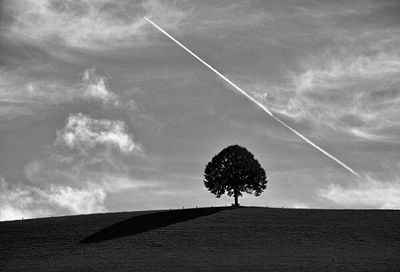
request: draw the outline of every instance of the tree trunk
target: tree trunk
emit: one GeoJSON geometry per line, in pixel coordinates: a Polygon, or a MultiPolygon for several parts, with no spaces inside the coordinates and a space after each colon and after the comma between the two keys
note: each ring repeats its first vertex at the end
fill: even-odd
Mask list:
{"type": "Polygon", "coordinates": [[[235,204],[234,204],[236,207],[239,206],[238,197],[238,192],[236,189],[234,192],[235,204]]]}

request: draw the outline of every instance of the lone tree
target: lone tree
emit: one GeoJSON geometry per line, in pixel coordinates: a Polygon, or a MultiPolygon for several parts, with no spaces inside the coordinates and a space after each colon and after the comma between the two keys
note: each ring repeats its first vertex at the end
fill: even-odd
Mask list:
{"type": "Polygon", "coordinates": [[[235,201],[235,206],[239,206],[238,198],[244,192],[258,196],[266,189],[267,180],[265,171],[254,157],[255,156],[245,148],[238,145],[231,145],[222,150],[219,154],[215,155],[209,163],[205,166],[204,181],[205,187],[218,198],[222,195],[226,193],[230,196],[234,195],[235,201]]]}

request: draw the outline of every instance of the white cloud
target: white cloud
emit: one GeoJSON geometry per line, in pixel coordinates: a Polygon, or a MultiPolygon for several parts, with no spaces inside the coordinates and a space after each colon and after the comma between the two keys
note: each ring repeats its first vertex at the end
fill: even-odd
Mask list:
{"type": "Polygon", "coordinates": [[[108,91],[105,85],[104,78],[101,78],[94,84],[89,85],[87,90],[86,91],[86,96],[90,96],[97,97],[106,102],[111,101],[109,100],[113,99],[113,95],[108,91]]]}
{"type": "Polygon", "coordinates": [[[295,209],[310,209],[310,206],[304,203],[293,203],[288,206],[295,209]]]}
{"type": "Polygon", "coordinates": [[[305,72],[293,75],[293,80],[297,91],[323,91],[327,89],[337,88],[360,84],[359,80],[365,81],[370,80],[380,80],[384,78],[396,77],[400,71],[400,58],[395,54],[381,53],[374,56],[345,54],[341,56],[323,55],[311,58],[311,62],[304,64],[305,72]]]}
{"type": "Polygon", "coordinates": [[[83,80],[85,84],[86,89],[84,95],[89,98],[92,98],[100,100],[104,103],[112,103],[116,106],[118,106],[119,102],[118,100],[118,96],[109,90],[106,86],[106,80],[104,77],[100,76],[97,75],[95,69],[88,69],[84,71],[83,80]]]}
{"type": "Polygon", "coordinates": [[[400,112],[400,58],[396,52],[387,52],[373,55],[367,55],[359,54],[355,56],[350,53],[345,53],[313,56],[306,60],[302,60],[302,72],[289,72],[289,83],[279,85],[266,83],[249,86],[254,96],[274,112],[281,114],[300,122],[306,120],[319,127],[319,131],[325,131],[323,127],[342,133],[349,134],[363,140],[389,142],[399,142],[393,131],[400,126],[400,121],[398,117],[400,112]]]}
{"type": "Polygon", "coordinates": [[[133,135],[128,134],[126,125],[123,121],[103,119],[93,119],[89,116],[79,113],[74,115],[70,115],[64,128],[57,132],[57,139],[55,144],[65,144],[71,148],[88,149],[96,147],[94,146],[102,145],[114,147],[118,148],[123,153],[128,154],[135,151],[139,152],[141,149],[140,145],[136,144],[133,140],[133,135]]]}
{"type": "Polygon", "coordinates": [[[12,14],[14,21],[9,28],[9,33],[16,36],[20,39],[25,39],[29,42],[34,42],[46,45],[47,40],[61,42],[71,47],[94,49],[102,49],[110,47],[140,45],[146,41],[146,23],[143,17],[147,16],[155,18],[165,26],[174,27],[186,15],[186,11],[181,9],[171,1],[167,2],[155,0],[139,1],[120,0],[122,1],[90,0],[22,0],[20,1],[7,1],[6,12],[12,14]]]}
{"type": "Polygon", "coordinates": [[[20,70],[9,71],[4,68],[0,70],[0,127],[2,121],[7,121],[17,117],[37,117],[44,111],[48,110],[49,108],[54,109],[54,105],[65,103],[74,103],[77,99],[91,101],[103,102],[103,106],[112,106],[120,110],[133,111],[137,111],[137,106],[133,98],[123,99],[109,89],[107,80],[112,76],[106,77],[98,74],[94,68],[85,70],[81,81],[72,82],[65,82],[60,78],[54,78],[47,80],[34,80],[25,75],[25,72],[20,70]]]}
{"type": "MultiPolygon", "coordinates": [[[[116,193],[131,189],[137,189],[150,186],[154,186],[154,184],[135,181],[124,175],[110,175],[105,172],[100,175],[92,174],[88,180],[81,180],[81,185],[67,184],[60,184],[42,183],[38,185],[14,185],[10,186],[2,177],[0,180],[0,221],[7,220],[12,220],[24,218],[33,218],[54,215],[91,213],[108,211],[105,202],[108,194],[112,193],[116,193]]],[[[52,169],[40,169],[46,171],[52,169]]]]}
{"type": "Polygon", "coordinates": [[[11,186],[3,180],[2,183],[0,201],[0,221],[16,219],[49,216],[55,213],[62,214],[75,214],[101,212],[107,211],[104,204],[107,192],[101,185],[91,185],[79,188],[72,187],[67,185],[51,185],[44,188],[27,185],[15,185],[11,186]]]}
{"type": "Polygon", "coordinates": [[[352,128],[348,130],[354,135],[371,141],[389,142],[392,140],[388,137],[377,135],[375,135],[366,131],[356,128],[352,128]]]}
{"type": "MultiPolygon", "coordinates": [[[[141,150],[139,146],[133,142],[132,136],[127,133],[125,124],[121,121],[115,121],[104,119],[97,120],[82,114],[78,114],[69,116],[66,126],[60,131],[54,145],[43,157],[35,158],[25,166],[25,173],[30,183],[9,185],[3,180],[0,194],[7,197],[0,198],[0,220],[56,215],[107,212],[106,200],[109,195],[130,190],[135,190],[145,187],[154,186],[154,182],[144,182],[133,178],[126,163],[126,159],[134,159],[134,157],[127,157],[115,152],[110,148],[100,149],[93,148],[99,145],[103,145],[116,148],[125,154],[130,154],[141,150]],[[64,144],[72,149],[65,149],[64,144]]],[[[141,152],[139,157],[143,158],[141,152]]]]}
{"type": "Polygon", "coordinates": [[[35,199],[34,193],[31,189],[24,186],[18,186],[10,187],[3,177],[0,177],[0,221],[7,220],[21,219],[24,218],[41,217],[46,216],[50,214],[46,208],[42,207],[35,206],[35,202],[41,203],[35,199]]]}
{"type": "Polygon", "coordinates": [[[18,117],[36,117],[40,113],[52,107],[57,104],[70,102],[77,98],[83,98],[81,87],[82,83],[76,84],[67,84],[58,79],[46,80],[33,80],[26,75],[24,71],[20,70],[15,70],[11,71],[4,68],[0,70],[0,121],[6,121],[18,117]]]}
{"type": "Polygon", "coordinates": [[[48,200],[49,204],[53,205],[57,205],[73,213],[89,213],[106,211],[104,203],[106,196],[106,191],[101,186],[91,185],[84,188],[75,188],[67,186],[50,186],[49,189],[40,191],[40,196],[48,200]]]}
{"type": "Polygon", "coordinates": [[[364,180],[359,182],[356,187],[346,188],[336,184],[332,184],[327,188],[320,191],[320,197],[328,200],[347,208],[370,208],[393,209],[400,209],[400,184],[398,180],[390,182],[384,182],[373,179],[367,175],[364,180]]]}

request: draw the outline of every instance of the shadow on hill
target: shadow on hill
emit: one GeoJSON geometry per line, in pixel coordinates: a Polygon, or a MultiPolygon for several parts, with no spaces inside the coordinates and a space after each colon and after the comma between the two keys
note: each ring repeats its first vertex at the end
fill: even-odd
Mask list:
{"type": "Polygon", "coordinates": [[[129,236],[148,231],[154,229],[167,226],[176,223],[193,219],[204,216],[210,215],[226,209],[231,209],[231,207],[215,207],[211,208],[202,208],[188,209],[165,211],[139,215],[134,217],[117,223],[103,229],[81,240],[80,243],[92,243],[105,241],[121,237],[129,236]]]}

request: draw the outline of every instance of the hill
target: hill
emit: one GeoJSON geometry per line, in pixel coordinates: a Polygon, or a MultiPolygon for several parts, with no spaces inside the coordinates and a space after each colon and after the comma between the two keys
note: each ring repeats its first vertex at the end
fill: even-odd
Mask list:
{"type": "Polygon", "coordinates": [[[400,212],[387,210],[313,210],[242,207],[240,208],[206,208],[164,211],[129,212],[85,215],[0,222],[0,270],[7,271],[204,271],[400,271],[400,212]]]}

